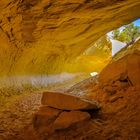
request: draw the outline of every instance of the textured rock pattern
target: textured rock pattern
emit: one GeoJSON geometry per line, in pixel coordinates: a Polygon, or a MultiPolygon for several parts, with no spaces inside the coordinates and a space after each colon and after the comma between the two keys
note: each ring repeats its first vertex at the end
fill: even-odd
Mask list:
{"type": "Polygon", "coordinates": [[[30,74],[54,72],[58,72],[64,70],[68,70],[69,67],[71,67],[71,62],[88,48],[92,46],[94,41],[109,31],[134,20],[140,16],[139,8],[140,8],[140,0],[74,0],[69,1],[67,0],[35,0],[37,1],[29,0],[0,0],[0,43],[1,41],[0,50],[0,66],[1,64],[0,73],[2,75],[9,74],[30,74]],[[63,65],[66,63],[68,65],[63,65]]]}
{"type": "Polygon", "coordinates": [[[134,85],[140,87],[140,51],[136,50],[138,51],[136,51],[131,54],[129,54],[125,56],[119,60],[114,62],[110,64],[106,67],[104,68],[100,74],[99,78],[99,82],[102,83],[112,82],[116,80],[126,81],[126,80],[128,81],[130,85],[134,85]]]}

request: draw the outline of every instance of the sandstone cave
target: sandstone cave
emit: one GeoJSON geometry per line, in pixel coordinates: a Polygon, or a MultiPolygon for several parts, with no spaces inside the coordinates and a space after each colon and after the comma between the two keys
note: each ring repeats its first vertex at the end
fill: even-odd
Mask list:
{"type": "Polygon", "coordinates": [[[0,140],[140,140],[140,48],[140,0],[0,0],[0,140]]]}

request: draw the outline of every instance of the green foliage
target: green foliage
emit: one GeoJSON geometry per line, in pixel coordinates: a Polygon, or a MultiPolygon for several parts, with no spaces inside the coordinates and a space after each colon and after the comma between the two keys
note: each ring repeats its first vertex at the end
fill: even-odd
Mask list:
{"type": "Polygon", "coordinates": [[[111,33],[113,33],[113,37],[114,39],[119,40],[120,38],[120,30],[118,29],[115,30],[111,33]]]}
{"type": "Polygon", "coordinates": [[[128,45],[133,44],[135,41],[140,35],[140,27],[136,26],[132,23],[123,27],[125,28],[121,31],[118,29],[113,31],[112,34],[113,34],[112,38],[118,40],[122,42],[124,42],[128,45]]]}

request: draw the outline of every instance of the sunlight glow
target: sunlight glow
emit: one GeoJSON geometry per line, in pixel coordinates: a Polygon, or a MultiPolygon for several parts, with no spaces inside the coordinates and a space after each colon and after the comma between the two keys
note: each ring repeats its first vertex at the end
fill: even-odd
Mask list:
{"type": "Polygon", "coordinates": [[[95,76],[98,75],[98,72],[94,72],[90,73],[91,76],[95,76]]]}

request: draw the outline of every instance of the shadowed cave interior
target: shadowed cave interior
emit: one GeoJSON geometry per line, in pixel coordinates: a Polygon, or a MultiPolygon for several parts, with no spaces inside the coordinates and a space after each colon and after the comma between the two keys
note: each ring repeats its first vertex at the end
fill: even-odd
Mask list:
{"type": "Polygon", "coordinates": [[[140,0],[97,0],[35,0],[1,0],[0,3],[0,140],[140,140],[140,134],[140,67],[140,0]]]}

